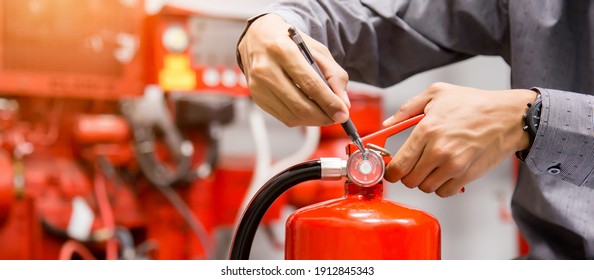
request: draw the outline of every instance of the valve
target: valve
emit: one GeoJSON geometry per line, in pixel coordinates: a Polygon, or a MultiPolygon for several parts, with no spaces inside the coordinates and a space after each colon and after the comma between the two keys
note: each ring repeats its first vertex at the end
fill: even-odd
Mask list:
{"type": "Polygon", "coordinates": [[[352,182],[362,186],[370,186],[379,183],[382,179],[385,172],[385,165],[381,155],[374,150],[366,149],[366,153],[364,155],[360,150],[356,150],[347,160],[347,176],[352,182]]]}
{"type": "MultiPolygon", "coordinates": [[[[381,130],[361,138],[363,145],[367,148],[379,152],[383,159],[386,165],[392,160],[391,156],[389,152],[383,148],[385,145],[387,139],[392,136],[417,124],[424,118],[425,114],[421,114],[416,116],[381,130]]],[[[355,153],[358,149],[351,141],[346,147],[346,154],[350,156],[355,153]]]]}
{"type": "Polygon", "coordinates": [[[379,183],[384,176],[386,165],[392,160],[390,152],[384,148],[387,138],[392,136],[419,123],[424,118],[424,113],[409,119],[361,138],[362,143],[366,148],[366,152],[362,153],[351,141],[346,147],[346,153],[349,157],[347,161],[347,176],[352,182],[362,186],[370,186],[379,183]]]}
{"type": "MultiPolygon", "coordinates": [[[[420,114],[391,126],[361,138],[363,144],[367,150],[372,151],[366,154],[375,155],[379,154],[384,161],[384,165],[382,165],[382,170],[380,179],[376,183],[380,181],[383,176],[385,171],[385,167],[392,159],[390,152],[384,148],[388,138],[419,123],[424,118],[425,114],[420,114]]],[[[358,183],[358,180],[366,184],[367,180],[370,180],[371,175],[363,176],[365,174],[356,168],[347,168],[351,176],[354,176],[355,180],[349,176],[353,182],[358,183]]],[[[349,155],[349,162],[354,155],[357,158],[357,153],[361,153],[355,145],[351,142],[346,147],[346,154],[349,155]]],[[[359,166],[358,168],[363,168],[363,171],[369,169],[366,162],[363,166],[359,166]]],[[[465,188],[463,188],[459,191],[464,194],[465,188]]],[[[368,171],[374,173],[375,176],[378,171],[368,171]]],[[[358,159],[353,159],[352,161],[356,161],[358,159]]],[[[378,164],[373,161],[372,163],[378,164]]]]}

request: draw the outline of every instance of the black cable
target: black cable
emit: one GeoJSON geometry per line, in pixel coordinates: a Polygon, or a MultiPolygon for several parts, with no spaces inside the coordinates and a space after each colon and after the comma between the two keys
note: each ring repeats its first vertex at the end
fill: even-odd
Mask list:
{"type": "MultiPolygon", "coordinates": [[[[134,150],[139,166],[149,181],[156,185],[175,185],[186,178],[191,169],[191,163],[193,152],[193,147],[184,147],[189,150],[190,148],[191,152],[185,151],[180,151],[176,170],[173,172],[157,158],[155,145],[156,141],[151,128],[145,127],[138,127],[134,129],[134,150]]],[[[175,147],[167,147],[172,151],[175,149],[184,149],[181,145],[191,145],[191,141],[183,140],[175,147]]]]}
{"type": "Polygon", "coordinates": [[[220,124],[215,122],[208,125],[207,131],[208,141],[208,147],[205,153],[204,158],[204,162],[200,165],[207,165],[210,170],[210,174],[217,164],[219,159],[219,145],[221,130],[220,124]]]}
{"type": "Polygon", "coordinates": [[[286,191],[297,184],[307,181],[321,179],[321,160],[312,160],[295,165],[278,174],[269,180],[255,195],[246,209],[237,228],[231,249],[230,256],[230,260],[248,260],[249,258],[252,245],[256,232],[261,221],[266,212],[276,199],[286,191]]]}
{"type": "Polygon", "coordinates": [[[218,162],[219,158],[219,146],[221,130],[220,124],[214,121],[213,123],[195,128],[206,131],[207,141],[206,145],[206,149],[204,153],[202,162],[191,172],[190,171],[188,175],[185,179],[186,182],[192,182],[198,179],[205,179],[212,175],[214,169],[218,162]]]}
{"type": "Polygon", "coordinates": [[[156,185],[168,185],[173,186],[184,181],[188,176],[191,171],[194,148],[191,142],[183,138],[178,129],[169,117],[168,109],[160,98],[155,99],[154,96],[138,100],[130,100],[122,101],[121,106],[121,110],[132,129],[133,142],[135,155],[139,163],[140,168],[149,181],[156,185]],[[157,157],[156,148],[156,143],[159,137],[160,136],[176,166],[174,170],[164,163],[157,157]]]}
{"type": "Polygon", "coordinates": [[[136,159],[142,172],[149,182],[158,189],[174,207],[196,236],[204,249],[207,259],[213,255],[213,246],[205,226],[196,216],[185,202],[173,188],[177,184],[185,181],[191,170],[192,161],[194,150],[191,142],[183,138],[175,126],[162,111],[161,105],[149,103],[145,100],[122,103],[122,110],[132,128],[134,148],[136,159]],[[176,171],[172,171],[157,157],[155,128],[163,134],[165,144],[177,165],[176,171]],[[158,118],[153,115],[142,115],[156,113],[164,114],[158,118]]]}
{"type": "Polygon", "coordinates": [[[107,156],[99,156],[98,161],[97,161],[100,168],[102,172],[106,177],[108,179],[113,183],[116,188],[119,188],[124,185],[124,184],[117,171],[114,165],[112,164],[107,156]]]}
{"type": "Polygon", "coordinates": [[[177,193],[172,187],[168,186],[162,186],[154,185],[166,198],[174,207],[176,210],[185,221],[197,238],[205,252],[205,258],[208,259],[212,258],[214,250],[212,243],[213,243],[209,236],[205,226],[198,217],[194,214],[190,208],[185,202],[177,193]]]}

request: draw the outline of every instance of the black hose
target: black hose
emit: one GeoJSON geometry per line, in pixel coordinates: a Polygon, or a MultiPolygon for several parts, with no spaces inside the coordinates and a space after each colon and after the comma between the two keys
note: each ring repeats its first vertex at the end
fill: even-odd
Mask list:
{"type": "Polygon", "coordinates": [[[252,245],[256,232],[261,221],[266,212],[276,199],[286,191],[297,184],[307,181],[321,179],[321,160],[312,160],[295,165],[278,174],[269,180],[255,195],[247,207],[237,228],[231,249],[230,256],[230,260],[248,260],[249,258],[252,245]]]}

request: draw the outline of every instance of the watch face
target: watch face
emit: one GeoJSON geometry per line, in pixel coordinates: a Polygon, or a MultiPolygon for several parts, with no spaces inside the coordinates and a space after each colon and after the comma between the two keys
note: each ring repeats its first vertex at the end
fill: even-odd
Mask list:
{"type": "Polygon", "coordinates": [[[534,134],[535,135],[537,130],[540,123],[540,120],[542,103],[540,99],[538,99],[530,108],[528,114],[527,119],[526,121],[529,128],[534,134]]]}

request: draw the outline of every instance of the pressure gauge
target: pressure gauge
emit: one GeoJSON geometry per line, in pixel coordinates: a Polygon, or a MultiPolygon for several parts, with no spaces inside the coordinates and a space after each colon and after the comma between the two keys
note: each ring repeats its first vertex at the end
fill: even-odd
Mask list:
{"type": "Polygon", "coordinates": [[[385,171],[385,167],[383,159],[378,153],[372,150],[366,150],[365,157],[361,151],[357,150],[347,159],[347,175],[350,180],[355,183],[362,186],[371,186],[381,181],[385,171]]]}
{"type": "Polygon", "coordinates": [[[162,36],[162,41],[165,48],[169,51],[175,53],[179,53],[184,52],[189,45],[190,40],[188,35],[186,31],[182,26],[178,25],[174,25],[167,27],[162,36]]]}

